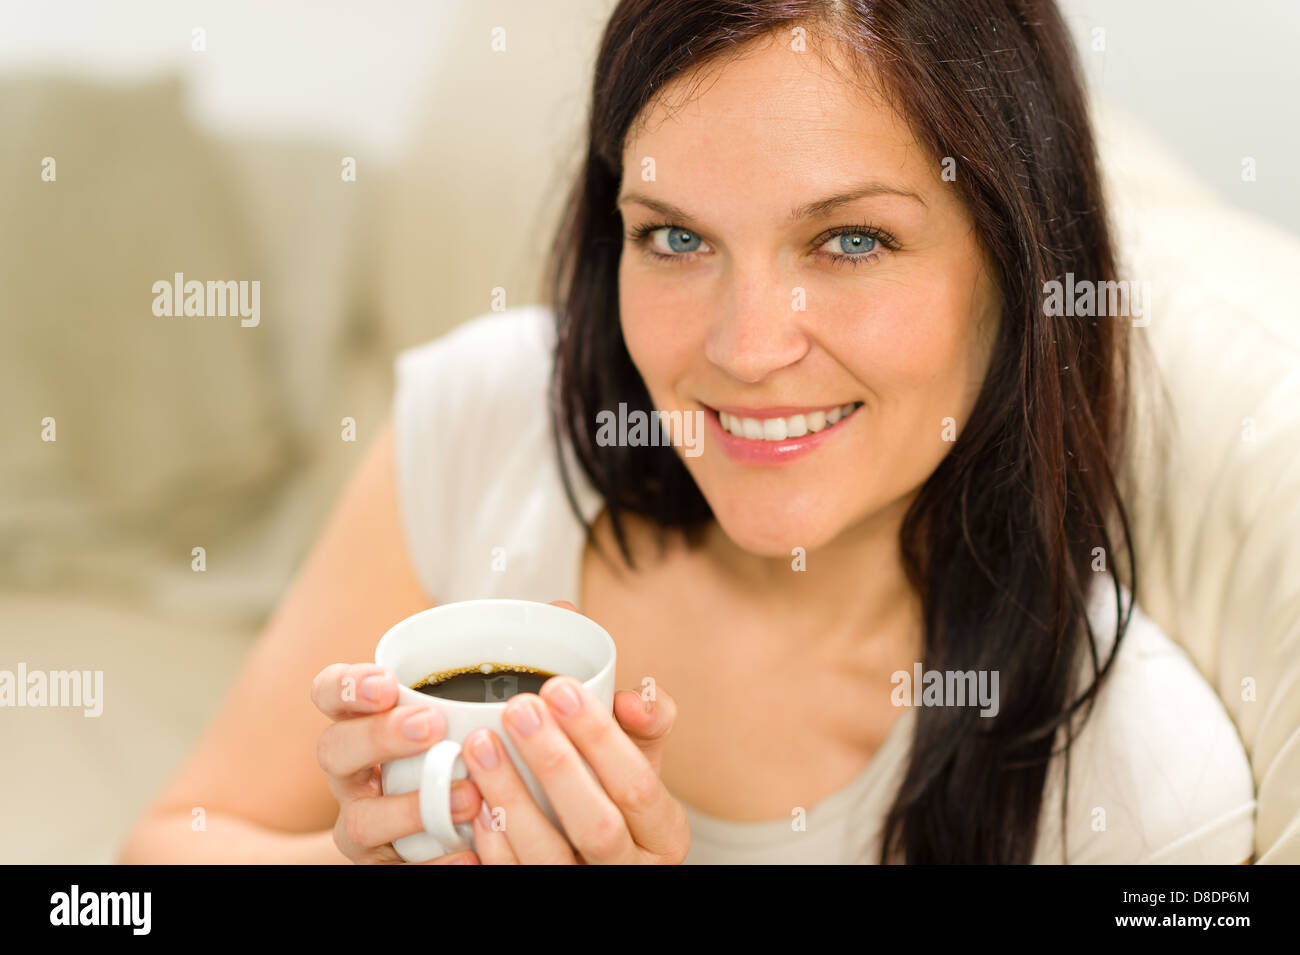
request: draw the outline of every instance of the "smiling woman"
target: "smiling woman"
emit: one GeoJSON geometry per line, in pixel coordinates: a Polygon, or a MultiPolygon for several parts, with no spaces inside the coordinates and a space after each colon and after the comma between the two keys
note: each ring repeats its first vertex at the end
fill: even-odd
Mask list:
{"type": "MultiPolygon", "coordinates": [[[[706,661],[720,647],[746,663],[743,693],[673,675],[682,717],[662,769],[673,791],[720,818],[770,820],[809,792],[851,802],[857,830],[882,829],[882,840],[848,839],[890,862],[1134,861],[1202,830],[1204,857],[1234,863],[1250,854],[1250,769],[1221,704],[1130,598],[1138,568],[1115,478],[1128,420],[1130,347],[1127,320],[1044,314],[1041,289],[1070,272],[1080,281],[1113,282],[1117,272],[1073,48],[1055,6],[1044,0],[692,3],[627,0],[612,15],[596,66],[588,154],[554,250],[557,432],[604,503],[587,545],[603,558],[583,574],[583,606],[624,642],[659,641],[642,659],[660,674],[677,651],[706,661]],[[1162,751],[1149,721],[1106,686],[1143,677],[1124,649],[1127,634],[1169,658],[1177,676],[1158,693],[1163,710],[1196,702],[1225,784],[1183,815],[1164,818],[1129,801],[1133,829],[1090,838],[1086,808],[1116,803],[1098,784],[1132,762],[1117,738],[1078,747],[1108,733],[1128,737],[1135,751],[1162,751]],[[998,672],[1002,681],[996,719],[961,706],[919,708],[903,759],[884,676],[919,662],[937,673],[998,672]],[[690,459],[655,449],[594,447],[593,414],[619,405],[706,411],[713,447],[690,459]],[[900,767],[885,804],[862,796],[863,765],[881,776],[895,757],[900,767]],[[1102,753],[1111,755],[1073,770],[1058,793],[1054,768],[1068,751],[1102,753]],[[791,572],[790,554],[807,554],[807,572],[791,572]],[[670,582],[684,611],[664,611],[670,582]]],[[[1162,749],[1174,766],[1151,767],[1135,785],[1140,803],[1164,786],[1193,789],[1205,760],[1162,749]]]]}
{"type": "Polygon", "coordinates": [[[370,658],[378,634],[429,603],[500,597],[573,602],[617,643],[613,713],[563,674],[509,700],[501,727],[556,809],[554,821],[538,809],[496,733],[480,728],[463,739],[468,778],[452,789],[453,820],[473,823],[474,850],[438,857],[437,863],[1239,862],[1252,854],[1254,781],[1231,718],[1190,660],[1133,602],[1138,564],[1116,478],[1129,415],[1129,321],[1042,307],[1049,282],[1113,282],[1116,271],[1086,113],[1064,25],[1047,0],[622,0],[610,19],[597,57],[587,151],[552,251],[552,302],[478,317],[397,357],[393,414],[204,741],[123,850],[126,859],[324,859],[398,863],[392,842],[423,828],[414,794],[382,794],[378,764],[429,750],[448,730],[440,709],[397,706],[396,676],[373,664],[322,663],[370,658]],[[661,413],[683,440],[648,440],[661,413]],[[208,836],[189,831],[194,806],[205,807],[208,836]]]}
{"type": "Polygon", "coordinates": [[[966,422],[985,372],[998,318],[995,284],[964,200],[877,88],[844,82],[853,71],[825,28],[807,32],[808,43],[823,55],[793,51],[780,31],[751,42],[750,51],[707,76],[707,92],[679,106],[672,90],[645,108],[623,147],[623,169],[641,169],[640,156],[655,159],[656,181],[625,183],[619,202],[631,245],[619,261],[619,310],[626,347],[656,407],[725,409],[741,423],[740,441],[720,439],[723,455],[703,458],[690,474],[729,537],[746,551],[772,557],[788,553],[792,542],[819,549],[866,514],[903,502],[948,454],[942,422],[966,422]],[[787,462],[818,446],[816,482],[792,474],[780,483],[765,473],[736,463],[787,462]],[[689,254],[666,254],[645,245],[658,232],[691,237],[689,254]],[[789,428],[824,421],[835,427],[789,443],[789,428]],[[641,224],[645,209],[675,217],[677,225],[641,224]],[[872,478],[856,485],[835,478],[848,472],[872,478]],[[764,183],[761,190],[729,188],[732,183],[764,183]],[[840,409],[865,406],[839,424],[840,409]],[[788,441],[767,440],[785,430],[788,441]]]}

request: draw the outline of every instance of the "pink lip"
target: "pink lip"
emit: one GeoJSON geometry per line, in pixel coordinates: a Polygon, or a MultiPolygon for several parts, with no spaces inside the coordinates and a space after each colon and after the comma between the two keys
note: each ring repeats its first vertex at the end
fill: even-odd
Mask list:
{"type": "Polygon", "coordinates": [[[781,417],[824,409],[741,409],[725,408],[710,410],[706,405],[705,414],[710,434],[730,459],[739,463],[758,466],[772,466],[784,464],[811,452],[842,433],[841,425],[865,409],[865,405],[858,408],[849,416],[817,432],[780,441],[753,440],[734,435],[723,429],[716,411],[721,410],[742,417],[781,417]]]}

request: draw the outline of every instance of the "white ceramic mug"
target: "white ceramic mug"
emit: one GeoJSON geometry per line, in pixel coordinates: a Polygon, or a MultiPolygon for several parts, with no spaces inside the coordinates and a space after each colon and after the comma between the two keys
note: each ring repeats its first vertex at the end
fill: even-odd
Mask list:
{"type": "Polygon", "coordinates": [[[540,602],[508,599],[485,599],[447,603],[410,616],[387,630],[376,647],[375,662],[395,674],[399,684],[397,705],[416,703],[438,708],[446,715],[446,737],[424,753],[391,761],[380,766],[384,794],[419,792],[420,815],[425,831],[396,839],[392,845],[406,862],[422,862],[472,846],[472,825],[452,823],[450,804],[451,782],[469,775],[460,756],[461,744],[472,731],[486,727],[498,735],[540,809],[558,826],[553,809],[533,775],[516,752],[501,722],[506,702],[464,702],[432,697],[409,688],[433,673],[490,662],[535,668],[576,678],[612,711],[616,655],[613,639],[602,627],[580,613],[540,602]]]}

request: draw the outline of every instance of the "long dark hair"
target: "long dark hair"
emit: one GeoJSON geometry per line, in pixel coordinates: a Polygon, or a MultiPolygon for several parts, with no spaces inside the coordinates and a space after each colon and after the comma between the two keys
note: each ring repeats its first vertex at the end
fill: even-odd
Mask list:
{"type": "MultiPolygon", "coordinates": [[[[886,93],[932,156],[957,159],[957,182],[992,264],[1004,307],[993,358],[970,419],[912,504],[899,532],[904,569],[924,608],[924,664],[927,671],[999,671],[1004,701],[996,717],[982,718],[975,707],[919,707],[907,770],[884,824],[880,862],[1025,863],[1033,858],[1049,763],[1058,730],[1064,734],[1067,786],[1062,795],[1062,844],[1074,715],[1092,704],[1124,635],[1133,606],[1121,606],[1121,570],[1136,595],[1136,556],[1116,472],[1129,427],[1130,347],[1127,319],[1044,314],[1046,283],[1073,275],[1075,283],[1115,281],[1117,271],[1087,109],[1071,39],[1051,0],[622,0],[606,26],[595,67],[587,149],[551,253],[550,282],[558,327],[552,397],[557,454],[567,437],[584,472],[604,499],[622,555],[633,564],[619,515],[633,513],[694,539],[713,513],[674,449],[596,446],[596,413],[602,409],[654,407],[621,337],[617,272],[624,237],[616,203],[625,138],[636,117],[669,81],[767,34],[805,26],[810,50],[824,37],[844,45],[883,80],[886,93]],[[1097,570],[1113,571],[1117,616],[1114,645],[1103,664],[1086,612],[1097,570]],[[1078,668],[1089,654],[1093,680],[1078,694],[1078,668]],[[1111,547],[1117,528],[1124,538],[1124,554],[1111,547]]],[[[567,471],[563,479],[578,512],[567,471]]]]}

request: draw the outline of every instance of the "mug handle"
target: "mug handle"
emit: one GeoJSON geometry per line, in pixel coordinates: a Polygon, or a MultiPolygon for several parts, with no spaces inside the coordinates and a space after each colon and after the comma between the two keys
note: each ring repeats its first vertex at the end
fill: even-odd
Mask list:
{"type": "Polygon", "coordinates": [[[471,848],[473,829],[470,823],[453,824],[450,803],[450,789],[455,765],[461,754],[461,744],[452,740],[442,740],[427,751],[422,767],[419,791],[419,808],[423,827],[443,847],[446,854],[471,848]]]}

